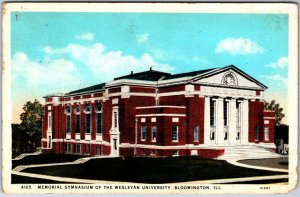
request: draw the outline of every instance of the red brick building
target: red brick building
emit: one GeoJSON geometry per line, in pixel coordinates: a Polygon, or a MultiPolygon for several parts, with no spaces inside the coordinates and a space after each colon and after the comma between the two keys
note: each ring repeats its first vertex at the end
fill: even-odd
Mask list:
{"type": "Polygon", "coordinates": [[[197,155],[207,157],[216,157],[224,152],[224,147],[250,145],[268,148],[274,148],[274,136],[275,116],[274,112],[264,110],[263,94],[267,87],[239,69],[232,65],[226,67],[202,70],[187,73],[173,74],[151,70],[144,72],[136,73],[116,78],[112,81],[70,92],[66,94],[45,96],[45,114],[43,118],[42,148],[44,152],[48,152],[70,154],[120,156],[158,156],[197,155]]]}

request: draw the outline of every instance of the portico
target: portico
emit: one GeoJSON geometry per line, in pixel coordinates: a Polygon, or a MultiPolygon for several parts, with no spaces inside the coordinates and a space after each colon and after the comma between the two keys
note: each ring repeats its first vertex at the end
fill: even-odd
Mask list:
{"type": "Polygon", "coordinates": [[[222,146],[231,145],[248,144],[248,99],[239,99],[227,97],[205,96],[205,110],[204,141],[204,145],[213,145],[222,146]]]}

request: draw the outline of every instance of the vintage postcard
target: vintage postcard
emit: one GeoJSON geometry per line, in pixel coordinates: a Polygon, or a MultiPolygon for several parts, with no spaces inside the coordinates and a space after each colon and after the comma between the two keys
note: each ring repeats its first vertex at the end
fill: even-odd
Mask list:
{"type": "Polygon", "coordinates": [[[298,179],[297,173],[298,157],[298,5],[291,3],[71,3],[8,3],[3,3],[3,52],[2,63],[3,149],[3,190],[7,193],[107,193],[111,194],[146,193],[161,194],[252,193],[287,193],[295,189],[298,179]]]}

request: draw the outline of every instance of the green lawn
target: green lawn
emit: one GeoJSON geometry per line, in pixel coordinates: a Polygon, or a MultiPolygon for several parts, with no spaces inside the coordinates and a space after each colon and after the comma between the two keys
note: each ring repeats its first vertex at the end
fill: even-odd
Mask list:
{"type": "Polygon", "coordinates": [[[98,180],[119,181],[143,183],[165,183],[182,182],[200,180],[231,178],[261,176],[285,174],[280,172],[275,172],[238,167],[224,161],[194,157],[182,157],[160,158],[127,157],[129,158],[112,158],[92,159],[85,163],[78,165],[70,165],[32,168],[28,168],[23,171],[26,172],[56,176],[69,177],[98,180]]]}
{"type": "Polygon", "coordinates": [[[24,165],[39,164],[54,163],[69,162],[74,161],[78,159],[83,157],[84,156],[76,155],[72,155],[54,154],[41,154],[37,155],[30,155],[23,158],[19,160],[12,160],[12,169],[19,165],[24,165]]]}

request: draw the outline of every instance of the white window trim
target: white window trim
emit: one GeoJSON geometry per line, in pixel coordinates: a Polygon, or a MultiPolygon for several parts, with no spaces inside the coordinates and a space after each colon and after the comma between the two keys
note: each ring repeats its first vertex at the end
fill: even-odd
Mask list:
{"type": "Polygon", "coordinates": [[[147,135],[147,126],[144,125],[144,127],[142,124],[141,129],[141,141],[146,141],[147,135]],[[145,128],[145,137],[143,140],[143,128],[145,128]]]}
{"type": "Polygon", "coordinates": [[[264,139],[265,141],[270,141],[270,128],[269,127],[266,127],[264,128],[264,139]],[[267,139],[266,136],[267,136],[267,139]],[[266,130],[266,129],[268,129],[266,130]],[[268,131],[266,132],[266,131],[268,131]],[[266,135],[267,134],[267,135],[266,135]]]}
{"type": "Polygon", "coordinates": [[[177,125],[173,125],[172,128],[172,142],[178,142],[179,140],[179,126],[177,125]],[[176,133],[176,140],[174,139],[173,141],[173,127],[176,127],[177,128],[176,133]]]}
{"type": "Polygon", "coordinates": [[[152,142],[156,142],[157,140],[157,126],[152,126],[151,129],[151,140],[152,142]],[[154,140],[153,138],[153,132],[154,134],[153,129],[154,127],[155,129],[156,136],[154,140]]]}
{"type": "Polygon", "coordinates": [[[194,128],[194,142],[199,142],[200,134],[200,128],[201,127],[197,126],[195,127],[194,128]],[[197,137],[195,140],[195,131],[198,131],[197,132],[197,137]],[[197,130],[195,130],[195,129],[196,129],[197,130]]]}

